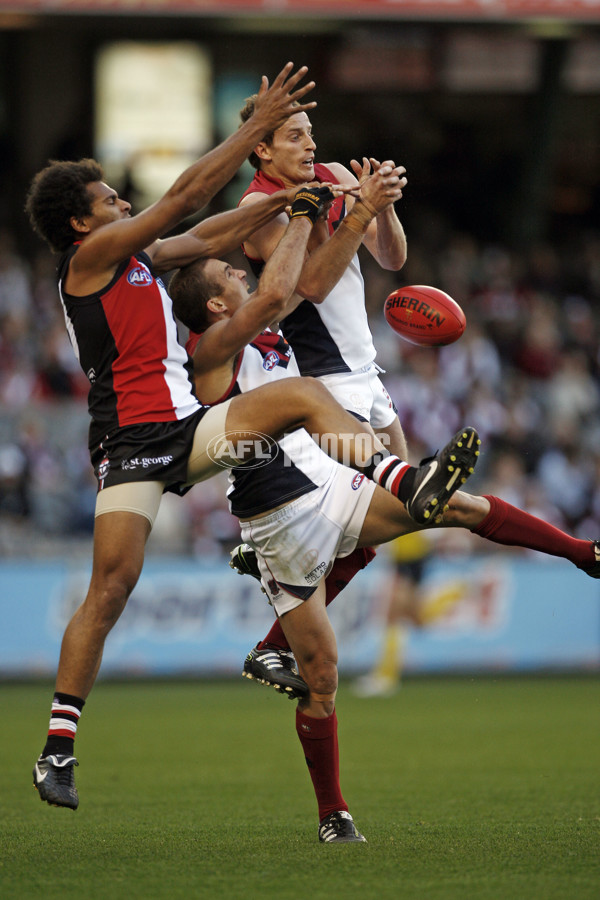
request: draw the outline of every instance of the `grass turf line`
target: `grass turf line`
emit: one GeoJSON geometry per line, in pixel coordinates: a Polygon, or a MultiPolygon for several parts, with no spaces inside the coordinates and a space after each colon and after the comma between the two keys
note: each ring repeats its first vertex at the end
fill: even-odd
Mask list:
{"type": "Polygon", "coordinates": [[[294,704],[271,691],[246,683],[98,683],[86,706],[77,739],[80,809],[75,813],[42,805],[31,785],[31,769],[43,741],[52,691],[49,685],[0,685],[0,706],[5,712],[5,738],[0,749],[0,895],[5,900],[71,900],[193,898],[325,898],[338,893],[348,898],[422,900],[596,900],[600,893],[600,825],[598,760],[600,756],[599,681],[593,678],[471,679],[410,680],[394,699],[359,700],[342,684],[338,699],[342,789],[359,828],[368,837],[368,845],[324,846],[317,842],[316,803],[294,726],[294,704]]]}

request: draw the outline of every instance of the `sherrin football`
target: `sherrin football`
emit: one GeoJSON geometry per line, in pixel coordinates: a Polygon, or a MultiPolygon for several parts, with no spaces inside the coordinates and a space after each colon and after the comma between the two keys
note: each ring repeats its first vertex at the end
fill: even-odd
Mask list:
{"type": "Polygon", "coordinates": [[[384,315],[387,322],[396,333],[412,344],[434,347],[447,345],[456,341],[464,332],[466,325],[465,315],[458,303],[442,290],[429,286],[417,285],[399,288],[391,293],[387,298],[384,305],[384,315]]]}

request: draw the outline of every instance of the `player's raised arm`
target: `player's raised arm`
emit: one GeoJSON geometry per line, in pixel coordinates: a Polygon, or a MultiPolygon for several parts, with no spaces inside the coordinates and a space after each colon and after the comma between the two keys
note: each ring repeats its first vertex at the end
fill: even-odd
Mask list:
{"type": "MultiPolygon", "coordinates": [[[[380,217],[386,216],[389,209],[393,210],[393,203],[402,196],[402,189],[406,183],[403,167],[396,167],[391,163],[380,166],[378,171],[366,175],[362,184],[343,166],[331,162],[328,166],[345,187],[348,212],[332,236],[317,247],[309,248],[310,252],[298,283],[298,292],[305,298],[315,303],[321,303],[337,283],[360,246],[372,234],[371,240],[377,241],[377,228],[380,217]],[[357,200],[348,193],[348,188],[354,183],[359,192],[357,200]]],[[[405,260],[406,242],[404,238],[402,264],[405,260]]]]}
{"type": "Polygon", "coordinates": [[[185,170],[163,197],[147,209],[135,216],[129,216],[129,209],[124,209],[122,215],[106,220],[98,219],[104,210],[94,206],[90,215],[71,222],[74,230],[84,241],[74,261],[74,272],[105,272],[133,254],[148,248],[159,238],[188,216],[205,206],[212,198],[235,174],[255,145],[265,134],[274,130],[288,117],[299,108],[313,108],[315,102],[297,105],[313,86],[313,82],[298,86],[308,69],[304,66],[292,73],[293,63],[287,63],[270,86],[267,78],[263,76],[255,115],[222,143],[185,170]]]}
{"type": "Polygon", "coordinates": [[[206,219],[182,235],[155,242],[150,251],[155,271],[158,273],[185,266],[199,258],[218,257],[229,254],[240,246],[256,229],[260,228],[291,205],[297,189],[289,188],[261,198],[258,203],[217,214],[206,219]]]}
{"type": "MultiPolygon", "coordinates": [[[[299,190],[291,207],[290,219],[285,232],[263,271],[256,290],[240,299],[240,282],[245,285],[245,273],[232,268],[223,262],[210,260],[211,269],[194,282],[193,277],[187,286],[185,269],[175,275],[169,288],[177,317],[193,331],[203,331],[194,353],[194,366],[196,375],[209,371],[231,359],[261,332],[279,318],[296,285],[304,260],[307,242],[314,224],[325,206],[334,196],[326,186],[299,190]],[[195,311],[203,293],[205,300],[202,329],[198,327],[195,311]],[[227,286],[230,279],[237,279],[232,290],[227,286]],[[196,301],[194,290],[199,295],[196,301]]],[[[194,269],[201,264],[190,266],[194,277],[194,269]]]]}
{"type": "Polygon", "coordinates": [[[377,176],[387,178],[389,203],[378,211],[377,215],[370,224],[364,236],[363,243],[382,268],[394,271],[401,269],[407,259],[407,243],[403,227],[397,216],[393,203],[402,197],[402,192],[407,183],[406,172],[404,166],[396,166],[392,160],[381,163],[373,158],[363,158],[362,166],[357,160],[352,160],[351,164],[360,184],[360,197],[370,204],[371,191],[377,180],[377,176]],[[396,181],[395,185],[388,184],[395,177],[396,181]]]}

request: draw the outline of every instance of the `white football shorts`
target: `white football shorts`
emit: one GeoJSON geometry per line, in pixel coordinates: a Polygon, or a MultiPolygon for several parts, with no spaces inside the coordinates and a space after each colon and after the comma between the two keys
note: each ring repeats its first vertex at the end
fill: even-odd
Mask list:
{"type": "Polygon", "coordinates": [[[298,606],[312,594],[323,577],[328,574],[336,557],[346,557],[355,549],[376,485],[360,473],[337,465],[326,483],[270,514],[241,522],[241,537],[256,551],[263,584],[270,602],[279,616],[298,606]]]}
{"type": "Polygon", "coordinates": [[[319,380],[326,386],[340,404],[347,410],[359,416],[364,420],[370,423],[373,428],[385,428],[393,422],[397,414],[393,401],[379,378],[380,368],[373,362],[356,371],[319,376],[319,380]]]}

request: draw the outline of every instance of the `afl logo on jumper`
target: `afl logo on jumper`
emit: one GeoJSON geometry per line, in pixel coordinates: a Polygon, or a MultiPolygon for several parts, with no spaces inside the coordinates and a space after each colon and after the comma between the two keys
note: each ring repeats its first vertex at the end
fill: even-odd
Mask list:
{"type": "Polygon", "coordinates": [[[279,359],[278,354],[274,351],[269,351],[265,356],[263,362],[263,368],[268,371],[272,370],[278,365],[279,359]]]}
{"type": "Polygon", "coordinates": [[[151,284],[153,280],[152,276],[148,270],[142,267],[137,267],[130,270],[127,276],[127,281],[134,286],[147,286],[151,284]]]}
{"type": "Polygon", "coordinates": [[[353,490],[357,490],[360,486],[364,480],[365,476],[362,474],[358,473],[353,477],[351,486],[353,490]]]}

